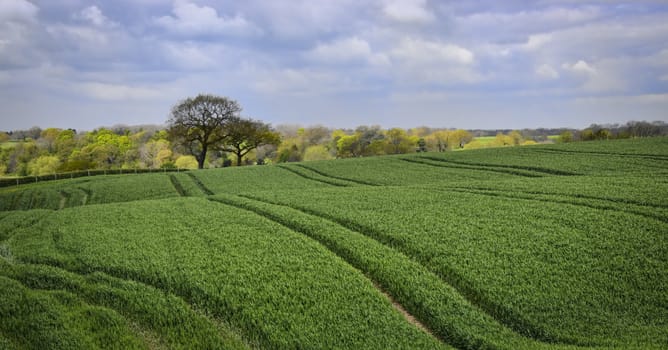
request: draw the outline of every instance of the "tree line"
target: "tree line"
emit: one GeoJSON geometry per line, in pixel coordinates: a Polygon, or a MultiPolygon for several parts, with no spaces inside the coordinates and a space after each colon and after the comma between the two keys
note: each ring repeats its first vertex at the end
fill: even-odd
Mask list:
{"type": "Polygon", "coordinates": [[[453,150],[524,145],[546,142],[568,142],[604,139],[668,135],[668,124],[661,122],[630,122],[624,125],[593,125],[583,130],[567,129],[536,129],[487,131],[420,127],[408,129],[396,128],[384,129],[379,126],[362,126],[352,129],[333,129],[319,125],[308,127],[281,125],[274,127],[261,121],[241,116],[242,109],[239,103],[229,98],[211,95],[199,95],[179,102],[172,108],[166,126],[118,126],[81,132],[74,129],[38,128],[0,132],[0,175],[41,175],[93,169],[127,169],[198,168],[318,160],[422,152],[444,152],[453,150]],[[549,139],[548,135],[560,135],[549,139]]]}

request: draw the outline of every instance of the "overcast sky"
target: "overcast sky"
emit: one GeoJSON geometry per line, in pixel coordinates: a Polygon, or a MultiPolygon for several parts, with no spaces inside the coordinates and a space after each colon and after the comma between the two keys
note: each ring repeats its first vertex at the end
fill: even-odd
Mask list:
{"type": "Polygon", "coordinates": [[[631,120],[668,121],[668,1],[602,1],[548,0],[541,1],[331,0],[176,0],[126,0],[104,1],[68,0],[0,0],[0,131],[38,126],[90,130],[100,126],[166,123],[171,106],[186,97],[208,92],[239,100],[244,115],[272,123],[349,127],[376,124],[386,127],[411,127],[420,126],[470,128],[585,127],[592,123],[621,123],[631,120]]]}

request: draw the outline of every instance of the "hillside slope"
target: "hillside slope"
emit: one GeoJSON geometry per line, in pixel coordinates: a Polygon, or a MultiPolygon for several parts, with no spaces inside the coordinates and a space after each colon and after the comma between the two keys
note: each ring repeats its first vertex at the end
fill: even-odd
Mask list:
{"type": "Polygon", "coordinates": [[[0,189],[0,288],[5,296],[0,305],[0,347],[15,348],[211,348],[442,348],[557,349],[578,348],[661,349],[668,343],[668,181],[668,138],[642,139],[408,155],[206,170],[171,174],[114,175],[47,182],[0,189]]]}

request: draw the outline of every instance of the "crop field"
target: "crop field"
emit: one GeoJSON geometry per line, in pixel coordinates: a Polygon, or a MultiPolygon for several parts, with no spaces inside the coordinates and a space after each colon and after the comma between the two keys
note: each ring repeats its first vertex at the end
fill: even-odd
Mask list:
{"type": "Polygon", "coordinates": [[[43,182],[0,189],[0,342],[0,349],[48,348],[65,349],[115,348],[122,349],[585,349],[666,349],[668,334],[668,138],[651,138],[335,160],[160,174],[114,175],[43,182]]]}

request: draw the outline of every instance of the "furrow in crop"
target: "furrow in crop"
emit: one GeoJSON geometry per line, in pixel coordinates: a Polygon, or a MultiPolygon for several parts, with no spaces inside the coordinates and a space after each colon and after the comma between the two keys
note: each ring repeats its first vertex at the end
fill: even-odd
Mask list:
{"type": "Polygon", "coordinates": [[[588,199],[609,202],[616,205],[627,204],[658,209],[668,209],[668,205],[664,205],[656,203],[650,203],[624,198],[604,197],[581,194],[556,193],[540,191],[528,191],[513,189],[504,190],[500,189],[480,187],[451,187],[454,188],[468,190],[488,191],[497,192],[520,193],[528,195],[542,195],[549,196],[566,197],[578,199],[588,199]]]}
{"type": "Polygon", "coordinates": [[[516,195],[503,193],[508,191],[475,190],[459,188],[450,188],[445,190],[450,190],[455,192],[466,193],[481,195],[492,197],[498,197],[521,200],[536,201],[546,203],[556,203],[584,207],[592,209],[615,211],[632,215],[636,215],[659,221],[668,223],[668,217],[651,213],[640,211],[625,209],[612,205],[599,205],[591,203],[580,202],[564,200],[539,198],[534,195],[523,195],[518,191],[516,195]]]}
{"type": "Polygon", "coordinates": [[[181,184],[173,173],[169,175],[170,180],[176,191],[179,195],[184,197],[187,196],[181,184]]]}
{"type": "Polygon", "coordinates": [[[353,266],[363,271],[384,288],[408,310],[443,340],[454,346],[467,349],[486,348],[500,348],[486,340],[476,338],[473,334],[494,332],[503,333],[502,339],[511,338],[525,346],[527,341],[532,343],[530,347],[587,345],[574,340],[561,338],[548,334],[506,307],[494,303],[482,294],[463,277],[451,269],[445,273],[428,268],[426,263],[414,258],[417,252],[407,252],[389,238],[356,224],[301,207],[292,207],[250,196],[239,196],[235,198],[211,198],[209,199],[249,210],[312,238],[319,242],[353,266]],[[438,318],[444,316],[452,317],[455,313],[464,314],[475,319],[461,322],[482,323],[470,327],[482,327],[471,333],[467,333],[453,327],[450,319],[444,322],[438,318]],[[456,306],[455,310],[438,310],[444,306],[430,307],[430,299],[415,300],[413,295],[424,293],[440,300],[449,296],[456,306]],[[289,215],[280,215],[270,209],[262,209],[262,205],[275,207],[291,211],[289,215]],[[392,260],[399,260],[400,268],[393,273],[389,271],[392,260]],[[405,269],[411,270],[406,280],[398,282],[393,279],[402,277],[394,275],[406,273],[405,269]],[[343,236],[341,233],[329,234],[325,233],[334,230],[346,232],[344,237],[334,239],[333,235],[343,236]],[[414,291],[423,282],[429,286],[427,291],[414,291]],[[377,258],[379,254],[387,256],[380,259],[379,266],[374,266],[373,257],[377,258]],[[374,247],[373,251],[366,251],[361,245],[374,247]],[[304,215],[311,218],[307,221],[297,219],[304,215]],[[426,280],[421,282],[417,276],[423,276],[426,280]],[[480,317],[486,321],[479,321],[480,317]]]}
{"type": "MultiPolygon", "coordinates": [[[[273,213],[269,210],[264,210],[255,206],[245,204],[238,201],[233,200],[227,198],[209,198],[210,201],[249,211],[263,217],[300,234],[307,236],[320,244],[364,275],[377,290],[381,295],[385,296],[388,300],[399,313],[403,315],[406,321],[414,325],[418,328],[442,342],[445,342],[415,317],[409,313],[409,311],[397,301],[383,288],[381,283],[369,275],[369,271],[357,261],[353,261],[349,257],[351,253],[345,248],[338,244],[333,240],[324,239],[307,228],[297,223],[297,220],[287,218],[283,216],[273,213]]],[[[257,201],[264,204],[280,206],[272,203],[257,201]]],[[[242,198],[253,200],[249,198],[239,196],[242,198]]],[[[309,214],[301,212],[303,216],[309,214]]],[[[296,209],[285,207],[292,210],[296,209]]]]}
{"type": "Polygon", "coordinates": [[[84,195],[82,199],[82,204],[80,205],[86,205],[92,196],[92,191],[89,189],[81,187],[77,187],[83,192],[84,192],[84,195]]]}
{"type": "Polygon", "coordinates": [[[554,169],[530,166],[511,165],[503,164],[493,164],[473,162],[467,162],[457,161],[449,159],[445,159],[440,157],[426,156],[421,156],[417,157],[431,160],[435,161],[462,165],[469,166],[476,166],[494,168],[505,168],[512,169],[525,170],[552,175],[570,176],[579,175],[579,174],[572,172],[554,169]]]}
{"type": "Polygon", "coordinates": [[[334,186],[341,187],[347,187],[348,185],[339,182],[331,181],[324,179],[320,179],[310,176],[307,175],[297,170],[287,166],[279,165],[278,168],[281,169],[288,171],[292,173],[305,179],[334,186]]]}
{"type": "Polygon", "coordinates": [[[374,186],[379,186],[378,184],[360,180],[353,179],[342,177],[331,175],[323,172],[312,167],[307,166],[303,164],[295,164],[295,166],[301,167],[308,170],[313,171],[313,172],[322,176],[331,178],[339,180],[351,182],[356,183],[361,185],[374,186]]]}
{"type": "Polygon", "coordinates": [[[518,176],[535,178],[536,177],[543,177],[543,175],[532,173],[513,170],[507,169],[499,169],[491,167],[469,166],[466,165],[448,164],[447,163],[438,161],[438,163],[432,159],[425,158],[424,160],[420,159],[412,158],[398,158],[401,160],[406,162],[430,166],[436,167],[456,169],[462,169],[480,171],[492,172],[509,174],[518,176]]]}
{"type": "Polygon", "coordinates": [[[58,210],[61,210],[65,208],[69,199],[71,196],[71,194],[61,190],[59,193],[61,197],[59,204],[58,210]]]}
{"type": "MultiPolygon", "coordinates": [[[[381,294],[387,298],[395,309],[410,323],[414,325],[421,330],[442,342],[438,337],[421,322],[416,318],[409,312],[398,302],[379,284],[371,277],[365,274],[369,280],[371,280],[374,286],[381,294]]],[[[361,271],[360,269],[357,270],[361,271]]]]}
{"type": "Polygon", "coordinates": [[[546,148],[543,148],[534,150],[544,153],[550,153],[573,154],[582,154],[602,156],[627,157],[648,159],[660,161],[668,161],[668,156],[661,155],[655,154],[639,154],[629,153],[603,152],[587,151],[577,150],[579,151],[571,150],[558,149],[546,148]]]}
{"type": "Polygon", "coordinates": [[[214,192],[209,189],[202,183],[200,179],[195,176],[192,172],[187,172],[187,175],[192,178],[192,179],[195,183],[205,195],[214,195],[214,192]]]}
{"type": "MultiPolygon", "coordinates": [[[[143,344],[137,334],[133,332],[127,319],[117,311],[90,303],[75,295],[61,290],[48,290],[32,288],[23,281],[0,274],[0,289],[4,299],[0,303],[0,314],[10,317],[0,322],[0,336],[16,342],[18,348],[86,349],[103,347],[141,349],[143,344]]],[[[5,349],[1,341],[0,348],[5,349]]]]}
{"type": "Polygon", "coordinates": [[[112,309],[146,329],[150,329],[160,334],[160,342],[166,341],[173,348],[201,347],[206,348],[225,348],[225,339],[235,343],[231,347],[240,348],[241,340],[224,325],[199,311],[181,297],[170,292],[136,280],[116,277],[101,271],[82,273],[75,270],[47,264],[25,264],[21,263],[4,270],[0,274],[16,280],[34,290],[64,290],[80,297],[88,303],[112,309]],[[135,300],[138,296],[142,300],[135,300]]]}

